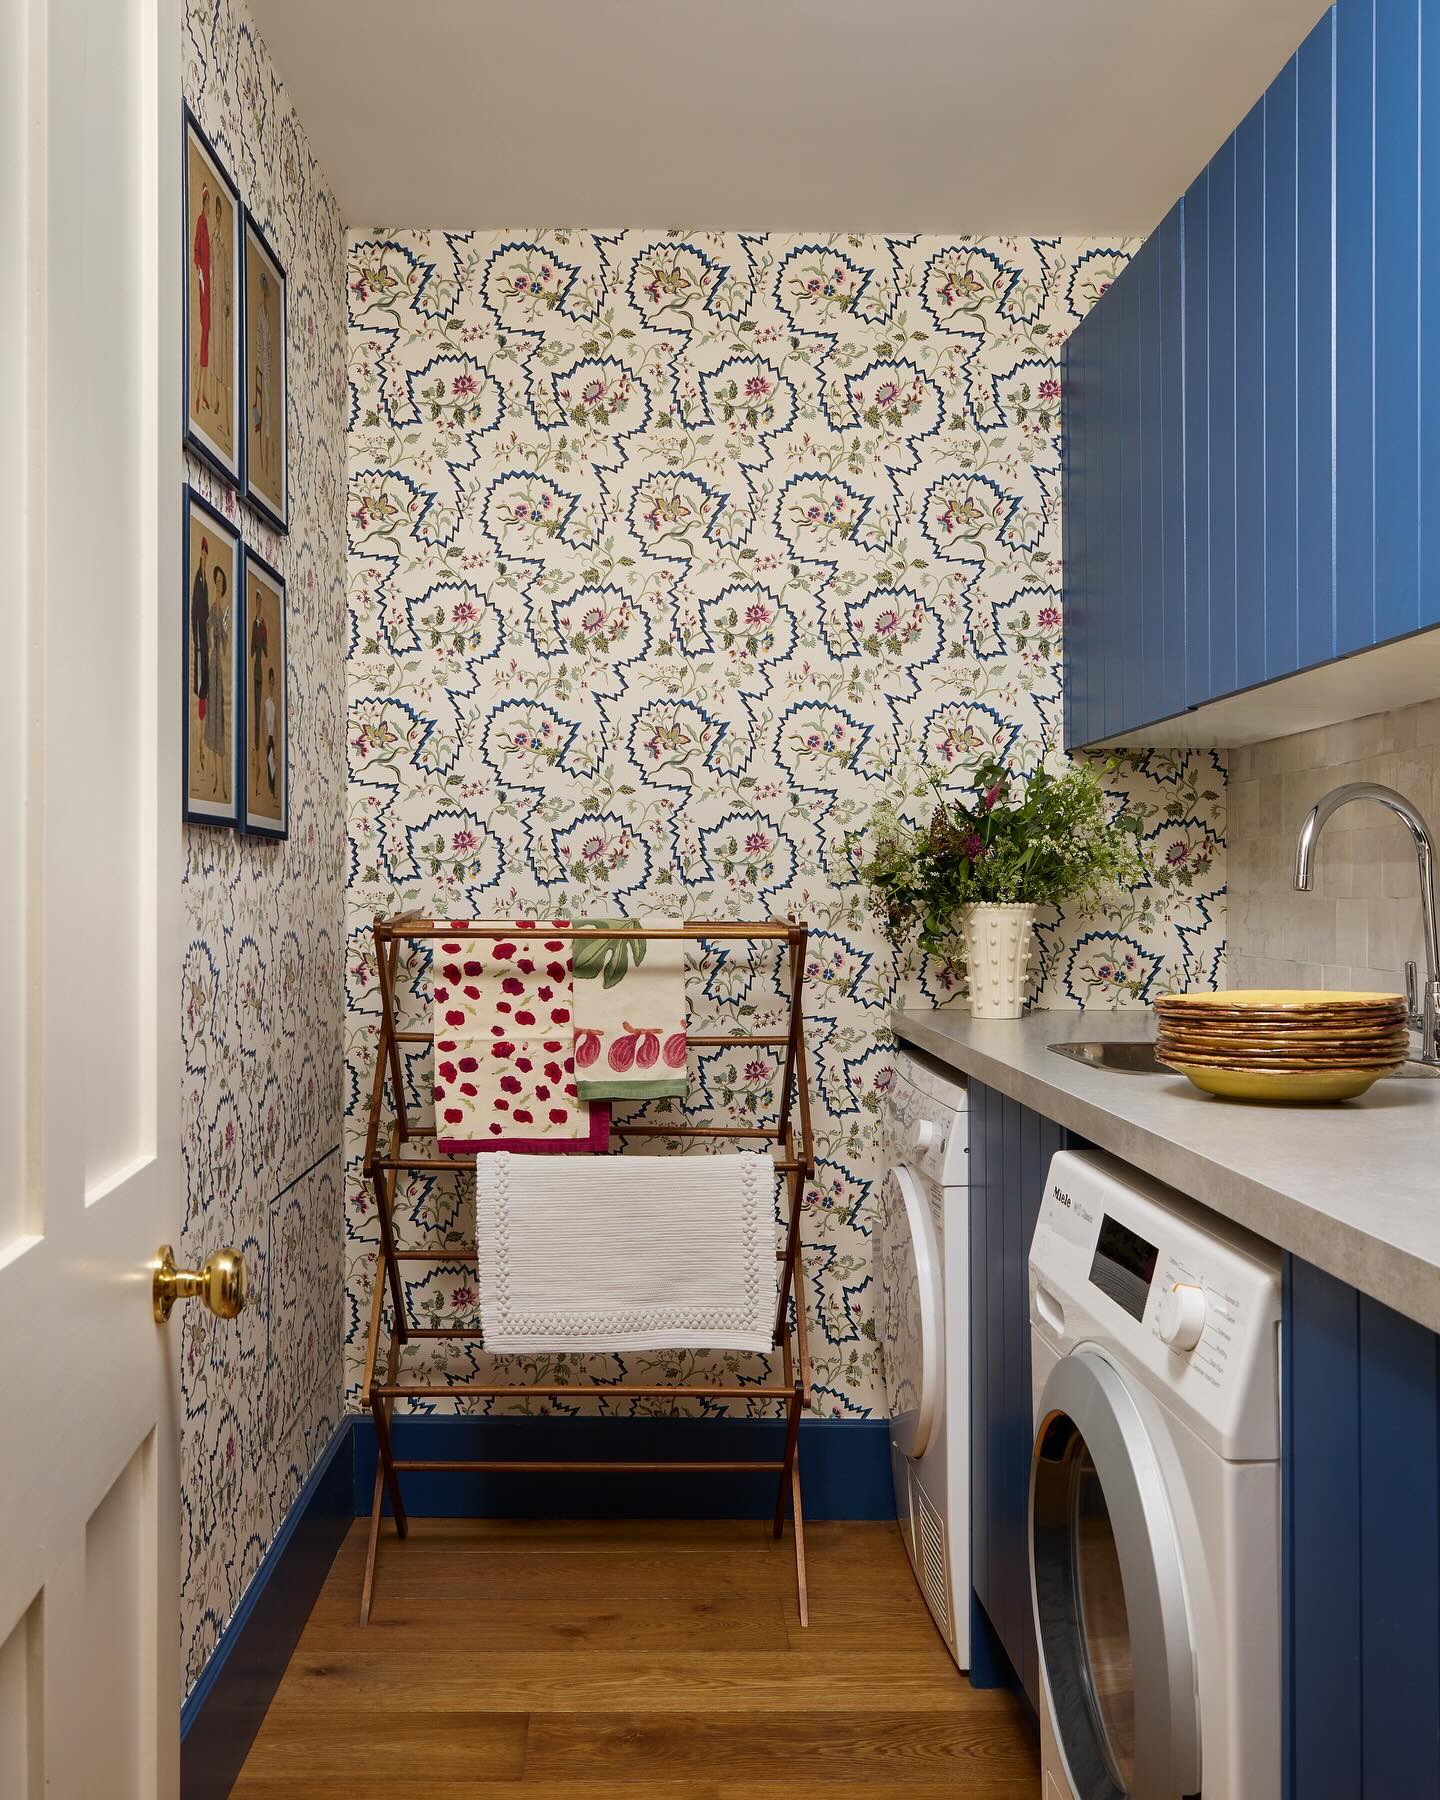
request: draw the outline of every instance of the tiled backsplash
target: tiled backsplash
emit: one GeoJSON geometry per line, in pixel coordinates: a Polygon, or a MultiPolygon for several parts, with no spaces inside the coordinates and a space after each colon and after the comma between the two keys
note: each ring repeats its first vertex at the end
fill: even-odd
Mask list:
{"type": "Polygon", "coordinates": [[[1440,830],[1440,700],[1233,750],[1230,756],[1227,986],[1289,986],[1402,990],[1405,958],[1423,958],[1415,851],[1408,830],[1381,807],[1359,802],[1333,815],[1319,842],[1313,892],[1299,893],[1292,884],[1296,837],[1307,811],[1325,792],[1344,783],[1365,780],[1392,786],[1417,806],[1435,831],[1440,830]]]}

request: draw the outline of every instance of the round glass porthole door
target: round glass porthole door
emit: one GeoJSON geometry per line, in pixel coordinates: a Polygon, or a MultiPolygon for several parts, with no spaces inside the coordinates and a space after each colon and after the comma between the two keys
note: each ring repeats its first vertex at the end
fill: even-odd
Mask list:
{"type": "Polygon", "coordinates": [[[1188,1800],[1200,1790],[1200,1738],[1194,1662],[1177,1539],[1153,1447],[1123,1379],[1106,1357],[1084,1349],[1061,1359],[1043,1389],[1031,1475],[1031,1563],[1036,1627],[1055,1735],[1076,1800],[1188,1800]]]}
{"type": "Polygon", "coordinates": [[[892,1441],[908,1458],[920,1457],[928,1446],[939,1416],[943,1387],[943,1288],[939,1237],[924,1194],[911,1171],[902,1165],[889,1169],[883,1183],[880,1258],[881,1289],[877,1322],[882,1348],[892,1441]]]}

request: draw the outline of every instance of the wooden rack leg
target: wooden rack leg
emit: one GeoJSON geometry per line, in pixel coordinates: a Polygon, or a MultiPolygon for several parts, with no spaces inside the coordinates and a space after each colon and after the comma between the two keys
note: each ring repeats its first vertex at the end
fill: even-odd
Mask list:
{"type": "Polygon", "coordinates": [[[793,1533],[796,1569],[797,1597],[800,1628],[808,1628],[808,1586],[801,1487],[797,1448],[797,1453],[791,1457],[790,1473],[793,1533]]]}
{"type": "Polygon", "coordinates": [[[384,1487],[383,1468],[377,1459],[373,1488],[359,1616],[359,1625],[368,1626],[373,1598],[384,1487]]]}
{"type": "MultiPolygon", "coordinates": [[[[372,1394],[372,1408],[385,1483],[391,1502],[397,1537],[404,1539],[408,1534],[408,1518],[401,1494],[391,1438],[391,1413],[394,1402],[372,1394]]],[[[387,1385],[394,1385],[398,1363],[399,1341],[392,1335],[387,1363],[387,1385]]]]}
{"type": "Polygon", "coordinates": [[[778,1539],[783,1535],[786,1506],[789,1497],[790,1479],[796,1460],[801,1402],[801,1393],[798,1385],[788,1405],[786,1434],[782,1471],[778,1485],[777,1497],[773,1519],[773,1536],[778,1539]]]}

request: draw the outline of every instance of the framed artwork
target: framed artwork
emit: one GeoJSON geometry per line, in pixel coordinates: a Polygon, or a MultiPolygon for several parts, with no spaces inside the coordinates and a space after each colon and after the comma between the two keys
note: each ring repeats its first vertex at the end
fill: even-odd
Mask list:
{"type": "Polygon", "coordinates": [[[247,213],[244,220],[244,419],[246,496],[259,512],[280,532],[288,532],[288,405],[287,304],[285,272],[255,220],[247,213]]]}
{"type": "Polygon", "coordinates": [[[244,446],[242,423],[242,306],[240,264],[242,210],[237,190],[189,108],[183,118],[185,243],[184,370],[185,443],[238,490],[242,482],[244,446]]]}
{"type": "Polygon", "coordinates": [[[288,837],[289,792],[288,721],[288,659],[286,591],[283,576],[248,546],[244,551],[244,601],[240,644],[245,664],[244,737],[244,829],[249,833],[279,839],[288,837]]]}
{"type": "Polygon", "coordinates": [[[187,484],[184,490],[184,639],[183,818],[192,823],[234,828],[239,822],[243,773],[240,760],[242,697],[240,681],[239,624],[242,607],[242,546],[238,533],[210,503],[187,484]]]}

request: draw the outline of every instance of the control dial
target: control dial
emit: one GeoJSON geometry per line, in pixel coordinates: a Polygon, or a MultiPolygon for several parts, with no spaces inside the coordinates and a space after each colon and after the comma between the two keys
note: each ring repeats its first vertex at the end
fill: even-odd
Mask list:
{"type": "Polygon", "coordinates": [[[921,1119],[914,1124],[912,1135],[912,1147],[917,1151],[924,1151],[932,1148],[940,1142],[943,1136],[942,1128],[935,1120],[921,1119]]]}
{"type": "Polygon", "coordinates": [[[1161,1295],[1157,1316],[1157,1327],[1162,1341],[1177,1351],[1188,1352],[1198,1344],[1206,1322],[1207,1307],[1203,1289],[1192,1284],[1176,1283],[1161,1295]]]}

